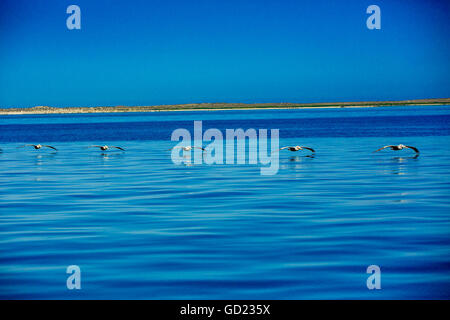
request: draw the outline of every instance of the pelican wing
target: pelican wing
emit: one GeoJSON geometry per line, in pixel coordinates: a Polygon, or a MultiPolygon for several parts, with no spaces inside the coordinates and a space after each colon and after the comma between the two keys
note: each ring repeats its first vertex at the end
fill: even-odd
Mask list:
{"type": "Polygon", "coordinates": [[[23,145],[16,148],[23,148],[27,146],[36,146],[32,144],[25,144],[27,145],[23,145]]]}
{"type": "Polygon", "coordinates": [[[96,147],[100,148],[103,146],[97,145],[91,145],[88,147],[96,147]]]}
{"type": "Polygon", "coordinates": [[[375,152],[381,151],[382,150],[386,148],[392,147],[392,145],[387,145],[389,146],[385,146],[381,148],[374,151],[375,152]]]}
{"type": "Polygon", "coordinates": [[[281,148],[278,150],[288,149],[286,148],[291,148],[291,146],[286,146],[281,148]]]}
{"type": "Polygon", "coordinates": [[[315,152],[315,150],[313,148],[301,146],[303,147],[300,148],[310,150],[311,152],[315,152]]]}
{"type": "Polygon", "coordinates": [[[406,146],[404,147],[409,148],[413,150],[417,153],[419,153],[419,151],[416,147],[410,146],[406,146]]]}
{"type": "Polygon", "coordinates": [[[43,145],[43,147],[47,147],[53,149],[57,151],[57,149],[55,147],[47,145],[43,145]]]}
{"type": "Polygon", "coordinates": [[[201,147],[192,147],[195,148],[205,151],[205,149],[201,147]]]}
{"type": "Polygon", "coordinates": [[[126,150],[122,148],[117,146],[111,146],[111,148],[116,148],[120,150],[124,151],[126,150]]]}

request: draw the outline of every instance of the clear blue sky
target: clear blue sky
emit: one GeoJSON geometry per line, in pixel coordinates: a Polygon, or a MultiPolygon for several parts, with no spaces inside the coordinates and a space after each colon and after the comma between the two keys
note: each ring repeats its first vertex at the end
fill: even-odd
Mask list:
{"type": "Polygon", "coordinates": [[[309,102],[431,98],[450,97],[450,1],[426,0],[340,0],[291,1],[283,0],[157,0],[126,1],[112,0],[0,0],[0,107],[45,105],[54,106],[143,105],[207,102],[309,102]],[[66,8],[73,3],[81,7],[81,30],[67,30],[66,25],[66,8]],[[367,30],[366,25],[366,7],[376,3],[381,9],[381,30],[367,30]]]}

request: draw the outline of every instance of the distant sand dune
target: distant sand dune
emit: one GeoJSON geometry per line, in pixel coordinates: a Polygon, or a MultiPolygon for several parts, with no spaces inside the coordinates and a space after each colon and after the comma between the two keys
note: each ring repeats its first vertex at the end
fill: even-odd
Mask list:
{"type": "Polygon", "coordinates": [[[146,112],[171,111],[217,110],[244,109],[276,109],[319,108],[377,107],[382,106],[403,106],[450,105],[450,98],[442,98],[440,99],[426,99],[393,101],[379,101],[357,102],[343,102],[321,103],[252,103],[248,104],[244,103],[203,103],[170,105],[140,106],[108,106],[86,107],[61,107],[39,106],[24,108],[0,108],[0,115],[17,114],[54,114],[77,113],[104,113],[127,112],[146,112]]]}

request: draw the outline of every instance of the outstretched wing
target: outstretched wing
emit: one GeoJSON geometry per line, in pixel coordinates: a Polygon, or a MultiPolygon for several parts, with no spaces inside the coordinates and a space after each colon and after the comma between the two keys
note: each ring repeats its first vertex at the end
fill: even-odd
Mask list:
{"type": "Polygon", "coordinates": [[[286,146],[279,149],[280,150],[287,149],[288,148],[292,148],[290,146],[286,146]]]}
{"type": "Polygon", "coordinates": [[[55,147],[47,145],[42,145],[45,147],[47,147],[53,149],[57,151],[57,149],[55,147]]]}
{"type": "Polygon", "coordinates": [[[207,151],[202,147],[192,147],[195,148],[199,149],[205,151],[207,151]]]}
{"type": "Polygon", "coordinates": [[[23,148],[27,146],[36,146],[32,144],[25,144],[27,145],[23,145],[16,148],[23,148]]]}
{"type": "Polygon", "coordinates": [[[300,148],[310,150],[311,152],[315,152],[315,150],[313,148],[301,146],[303,147],[300,148]]]}
{"type": "Polygon", "coordinates": [[[375,152],[377,152],[389,147],[393,147],[390,145],[386,146],[385,146],[379,149],[374,151],[375,152]]]}
{"type": "Polygon", "coordinates": [[[96,147],[100,148],[103,146],[97,145],[91,145],[88,147],[96,147]]]}
{"type": "Polygon", "coordinates": [[[120,150],[124,151],[126,150],[122,148],[117,146],[111,146],[112,148],[116,148],[120,150]]]}
{"type": "Polygon", "coordinates": [[[409,148],[413,150],[417,153],[419,153],[419,151],[416,147],[410,146],[406,146],[404,147],[409,148]]]}

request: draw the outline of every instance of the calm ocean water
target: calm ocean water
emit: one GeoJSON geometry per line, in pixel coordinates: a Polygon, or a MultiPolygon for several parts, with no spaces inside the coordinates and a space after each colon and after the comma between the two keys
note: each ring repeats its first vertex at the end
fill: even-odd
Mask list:
{"type": "Polygon", "coordinates": [[[0,299],[73,299],[373,299],[450,298],[450,106],[355,109],[216,111],[73,115],[0,116],[0,224],[0,299]],[[171,132],[178,128],[193,129],[193,120],[203,120],[203,129],[217,128],[224,132],[226,128],[280,128],[280,145],[303,145],[315,147],[316,157],[305,157],[306,153],[281,152],[279,174],[262,177],[259,165],[174,165],[167,150],[177,143],[170,141],[171,132]],[[82,290],[66,289],[66,267],[70,265],[80,265],[82,290]],[[381,290],[368,290],[366,268],[373,263],[381,268],[381,290]],[[401,143],[417,146],[422,152],[416,159],[412,150],[371,152],[381,146],[401,143]],[[126,147],[126,152],[102,152],[84,147],[91,144],[110,144],[126,147]],[[26,143],[47,143],[59,148],[58,152],[16,147],[26,143]]]}

